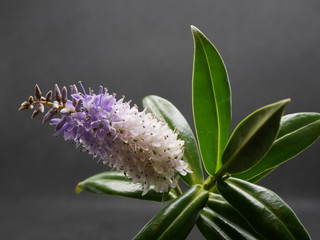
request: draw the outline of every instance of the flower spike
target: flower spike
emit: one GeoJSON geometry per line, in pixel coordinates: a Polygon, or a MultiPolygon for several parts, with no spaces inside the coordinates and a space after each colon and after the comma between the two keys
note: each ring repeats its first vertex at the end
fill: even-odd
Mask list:
{"type": "MultiPolygon", "coordinates": [[[[79,83],[84,93],[79,93],[75,85],[71,85],[71,99],[68,99],[66,86],[60,91],[59,86],[55,85],[55,102],[49,102],[50,91],[45,98],[41,97],[41,91],[36,90],[36,101],[27,101],[22,104],[19,110],[31,108],[34,104],[38,105],[32,115],[33,118],[44,111],[44,104],[51,107],[43,118],[43,122],[47,122],[51,119],[51,124],[55,125],[56,135],[63,134],[65,140],[69,140],[75,142],[77,146],[82,146],[84,151],[100,159],[104,163],[117,170],[122,172],[134,182],[142,184],[143,194],[147,193],[151,187],[160,192],[167,192],[170,187],[174,188],[177,182],[176,175],[178,173],[184,175],[191,172],[187,163],[182,160],[184,141],[178,139],[178,133],[170,129],[167,124],[155,118],[152,114],[146,113],[146,111],[139,112],[138,108],[135,104],[132,108],[130,102],[125,102],[123,97],[117,101],[115,93],[111,95],[101,85],[97,95],[89,88],[88,94],[85,90],[81,82],[79,83]],[[61,117],[53,118],[57,113],[61,113],[61,117]]],[[[37,85],[36,89],[40,89],[37,85]]]]}

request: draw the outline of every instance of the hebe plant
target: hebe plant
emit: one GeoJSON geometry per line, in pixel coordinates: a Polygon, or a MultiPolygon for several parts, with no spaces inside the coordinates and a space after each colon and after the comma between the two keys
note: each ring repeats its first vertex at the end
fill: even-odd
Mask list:
{"type": "Polygon", "coordinates": [[[131,107],[123,98],[116,100],[115,95],[109,95],[107,90],[101,87],[97,95],[91,90],[80,93],[75,85],[71,86],[71,101],[67,96],[67,89],[55,86],[55,100],[51,102],[52,90],[44,97],[36,84],[35,96],[22,103],[20,110],[35,108],[32,118],[44,111],[46,105],[51,107],[42,120],[49,121],[56,127],[56,134],[63,134],[65,140],[72,140],[90,154],[116,170],[98,174],[78,183],[76,190],[79,193],[84,190],[97,194],[112,195],[169,203],[144,226],[134,239],[185,239],[195,224],[206,239],[292,239],[298,240],[311,239],[306,230],[293,211],[277,194],[255,183],[266,176],[281,164],[292,158],[313,144],[320,137],[320,114],[307,112],[282,115],[290,99],[285,99],[258,109],[239,123],[232,133],[230,133],[231,117],[231,94],[227,71],[219,53],[209,40],[196,28],[192,26],[195,47],[194,52],[192,88],[192,101],[196,138],[184,117],[172,103],[158,96],[148,96],[143,99],[144,111],[140,112],[136,106],[131,107]],[[178,175],[190,188],[184,192],[180,190],[178,175]],[[205,180],[202,165],[208,176],[205,180]]]}

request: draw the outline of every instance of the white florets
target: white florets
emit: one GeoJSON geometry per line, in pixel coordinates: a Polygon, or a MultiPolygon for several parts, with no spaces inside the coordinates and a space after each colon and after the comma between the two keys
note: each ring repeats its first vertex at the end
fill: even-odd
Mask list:
{"type": "MultiPolygon", "coordinates": [[[[167,124],[157,119],[151,114],[144,111],[140,112],[136,106],[131,107],[129,102],[123,102],[124,99],[116,100],[115,95],[109,95],[106,89],[101,87],[97,95],[90,90],[88,95],[83,87],[83,93],[79,93],[73,89],[72,100],[65,99],[65,104],[59,103],[58,109],[53,102],[53,110],[56,111],[61,108],[60,112],[62,116],[61,118],[52,118],[50,123],[56,126],[56,135],[63,133],[65,140],[69,140],[75,142],[77,147],[82,146],[83,150],[102,160],[102,162],[123,173],[135,183],[141,183],[144,195],[148,192],[150,188],[154,188],[158,192],[167,192],[170,187],[174,188],[177,182],[176,177],[176,173],[184,175],[192,171],[188,168],[188,164],[182,160],[183,153],[184,141],[178,139],[178,133],[170,129],[167,124]]],[[[63,98],[58,94],[57,99],[63,98]]]]}
{"type": "Polygon", "coordinates": [[[167,192],[169,187],[176,187],[175,173],[178,172],[182,175],[186,175],[190,170],[187,163],[181,160],[183,155],[183,149],[184,141],[178,139],[178,134],[170,129],[167,124],[155,118],[152,114],[138,111],[136,107],[130,108],[129,103],[118,103],[114,106],[114,110],[122,120],[111,124],[117,131],[112,148],[112,152],[108,152],[108,156],[102,161],[119,171],[123,171],[127,177],[131,178],[135,182],[141,183],[144,191],[143,194],[147,193],[151,186],[158,192],[167,192]]]}

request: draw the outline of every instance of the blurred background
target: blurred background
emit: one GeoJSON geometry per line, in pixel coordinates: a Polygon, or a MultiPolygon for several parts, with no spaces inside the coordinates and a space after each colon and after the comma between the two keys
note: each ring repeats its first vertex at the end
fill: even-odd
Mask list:
{"type": "MultiPolygon", "coordinates": [[[[167,0],[157,1],[144,0],[128,1],[76,0],[36,1],[1,0],[0,5],[0,74],[1,84],[0,105],[2,111],[0,129],[1,136],[0,167],[0,239],[131,239],[148,220],[163,206],[159,203],[148,202],[117,197],[102,197],[85,193],[75,194],[74,189],[79,181],[108,168],[75,148],[60,137],[52,137],[54,130],[47,124],[42,126],[40,118],[30,121],[31,111],[17,112],[20,103],[33,93],[34,85],[39,84],[43,92],[53,89],[55,83],[68,86],[81,80],[88,87],[95,89],[100,85],[108,87],[109,91],[133,100],[142,109],[141,101],[144,96],[151,94],[162,96],[174,103],[192,125],[191,94],[191,82],[193,51],[193,42],[190,30],[190,24],[197,26],[218,48],[227,66],[231,82],[233,102],[233,127],[249,113],[262,106],[289,97],[293,100],[287,108],[287,113],[306,111],[319,111],[320,69],[320,1],[277,0],[261,1],[248,0],[236,1],[192,0],[178,1],[167,0]]],[[[296,212],[315,240],[320,234],[320,195],[318,175],[320,164],[319,160],[320,150],[318,141],[304,153],[280,167],[260,183],[277,192],[296,212]]],[[[202,239],[196,228],[187,239],[202,239]]]]}

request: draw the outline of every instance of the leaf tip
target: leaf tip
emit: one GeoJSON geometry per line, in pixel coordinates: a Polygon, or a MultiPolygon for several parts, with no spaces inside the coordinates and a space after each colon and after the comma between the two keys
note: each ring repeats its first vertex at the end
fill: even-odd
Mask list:
{"type": "Polygon", "coordinates": [[[287,104],[287,103],[291,102],[291,98],[287,98],[281,101],[283,101],[283,102],[287,104]]]}
{"type": "Polygon", "coordinates": [[[75,192],[78,194],[80,194],[83,190],[83,183],[81,182],[78,184],[77,185],[75,188],[75,192]]]}
{"type": "Polygon", "coordinates": [[[287,99],[284,99],[278,102],[280,106],[286,107],[285,106],[292,101],[291,100],[290,98],[289,98],[285,98],[287,99]]]}
{"type": "Polygon", "coordinates": [[[193,25],[190,25],[191,31],[195,31],[199,29],[195,26],[193,25]]]}
{"type": "Polygon", "coordinates": [[[267,105],[266,107],[273,107],[277,106],[279,108],[284,108],[290,101],[291,103],[291,99],[290,98],[286,98],[286,99],[281,100],[277,102],[267,105]]]}
{"type": "Polygon", "coordinates": [[[191,30],[191,31],[194,36],[200,33],[201,35],[201,32],[196,26],[192,25],[190,26],[191,30]]]}

